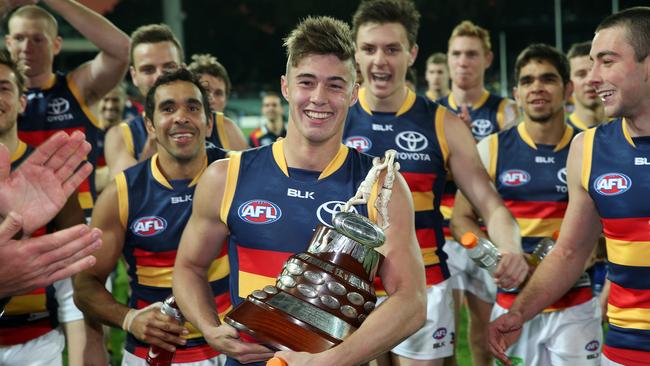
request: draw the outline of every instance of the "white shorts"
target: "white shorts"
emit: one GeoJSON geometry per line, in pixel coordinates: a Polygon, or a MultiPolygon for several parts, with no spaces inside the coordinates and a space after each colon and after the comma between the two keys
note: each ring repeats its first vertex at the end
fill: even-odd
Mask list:
{"type": "MultiPolygon", "coordinates": [[[[430,360],[446,358],[453,354],[453,345],[455,338],[454,314],[453,299],[451,295],[451,287],[448,280],[427,289],[427,319],[425,325],[390,351],[397,355],[416,360],[430,360]]],[[[378,298],[378,304],[384,301],[386,297],[378,298]]]]}
{"type": "Polygon", "coordinates": [[[493,279],[488,271],[480,267],[468,256],[467,251],[458,242],[451,240],[447,240],[443,248],[448,257],[447,264],[449,268],[451,277],[450,282],[453,289],[468,291],[475,295],[487,303],[495,303],[496,297],[497,287],[493,279]]]}
{"type": "MultiPolygon", "coordinates": [[[[206,360],[184,363],[172,363],[172,365],[193,366],[224,366],[226,362],[226,357],[223,353],[213,358],[206,360]]],[[[123,350],[122,366],[148,366],[146,360],[138,357],[131,353],[126,350],[123,350]]]]}
{"type": "MultiPolygon", "coordinates": [[[[505,353],[513,360],[513,365],[542,365],[591,366],[600,365],[601,359],[602,332],[600,312],[597,299],[594,298],[584,303],[559,311],[542,313],[525,323],[519,338],[505,353]]],[[[496,303],[492,311],[492,320],[508,312],[496,303]]]]}
{"type": "Polygon", "coordinates": [[[65,344],[65,338],[60,327],[39,337],[22,344],[4,347],[0,347],[0,365],[7,366],[22,366],[26,365],[33,366],[58,366],[62,365],[62,354],[65,344]]]}

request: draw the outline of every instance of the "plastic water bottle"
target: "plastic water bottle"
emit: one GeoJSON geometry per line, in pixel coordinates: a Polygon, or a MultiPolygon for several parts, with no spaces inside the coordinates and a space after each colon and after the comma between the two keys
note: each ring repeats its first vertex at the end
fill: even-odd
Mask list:
{"type": "Polygon", "coordinates": [[[486,269],[491,273],[495,271],[501,256],[500,252],[493,243],[486,239],[477,237],[476,235],[470,232],[466,232],[461,238],[460,244],[468,250],[468,254],[477,264],[479,266],[486,269]]]}
{"type": "Polygon", "coordinates": [[[536,266],[540,264],[542,260],[546,257],[553,248],[558,237],[560,233],[555,232],[552,237],[546,237],[540,240],[531,254],[528,260],[529,264],[536,266]]]}
{"type": "MultiPolygon", "coordinates": [[[[151,366],[171,366],[175,352],[171,352],[167,350],[151,344],[146,359],[147,364],[151,366]]],[[[164,314],[168,315],[178,320],[182,324],[184,320],[179,308],[176,303],[174,296],[172,295],[166,298],[160,310],[164,314]]]]}

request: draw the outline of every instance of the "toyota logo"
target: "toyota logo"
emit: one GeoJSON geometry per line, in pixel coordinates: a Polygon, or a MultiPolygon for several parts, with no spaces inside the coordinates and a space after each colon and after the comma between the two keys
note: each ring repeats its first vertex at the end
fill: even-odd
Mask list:
{"type": "Polygon", "coordinates": [[[567,184],[567,171],[566,167],[561,169],[557,172],[557,177],[563,184],[567,184]]]}
{"type": "Polygon", "coordinates": [[[48,103],[48,115],[59,115],[67,112],[68,111],[70,106],[68,101],[66,99],[62,98],[55,98],[48,103]]]}
{"type": "Polygon", "coordinates": [[[418,132],[414,131],[405,131],[398,134],[395,140],[397,145],[403,150],[410,152],[416,152],[424,150],[428,147],[428,141],[424,135],[418,132]]]}
{"type": "MultiPolygon", "coordinates": [[[[344,206],[346,202],[340,201],[329,201],[320,205],[317,210],[317,216],[319,221],[324,225],[328,227],[332,227],[331,223],[334,215],[339,212],[342,212],[344,206]]],[[[351,207],[351,212],[358,213],[358,212],[354,206],[351,207]]]]}
{"type": "Polygon", "coordinates": [[[487,136],[492,133],[493,129],[493,125],[492,125],[491,121],[484,119],[478,119],[471,122],[471,129],[474,136],[482,138],[487,136]]]}

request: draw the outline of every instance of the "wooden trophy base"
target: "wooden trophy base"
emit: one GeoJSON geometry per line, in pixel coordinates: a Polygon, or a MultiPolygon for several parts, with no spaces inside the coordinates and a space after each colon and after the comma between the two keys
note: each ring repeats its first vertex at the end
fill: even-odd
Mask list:
{"type": "Polygon", "coordinates": [[[318,353],[329,349],[343,342],[328,335],[316,328],[264,303],[250,299],[242,303],[229,313],[225,319],[226,323],[250,335],[262,343],[279,350],[287,350],[301,352],[318,353]]]}

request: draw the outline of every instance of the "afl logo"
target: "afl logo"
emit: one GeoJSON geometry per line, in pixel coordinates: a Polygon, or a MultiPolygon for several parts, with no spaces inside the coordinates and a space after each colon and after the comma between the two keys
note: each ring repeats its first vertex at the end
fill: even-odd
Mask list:
{"type": "Polygon", "coordinates": [[[596,192],[602,195],[609,196],[618,195],[623,193],[630,189],[632,182],[630,178],[626,175],[621,173],[607,173],[602,175],[595,179],[593,186],[596,192]]]}
{"type": "Polygon", "coordinates": [[[282,214],[279,206],[270,201],[262,200],[250,200],[241,205],[238,210],[238,216],[244,221],[253,224],[269,224],[279,220],[282,214]]]}
{"type": "MultiPolygon", "coordinates": [[[[333,216],[337,213],[342,211],[344,206],[345,206],[345,202],[341,201],[329,201],[320,205],[317,210],[317,217],[320,222],[324,225],[331,228],[333,216]]],[[[352,206],[352,212],[359,213],[354,206],[352,206]]]]}
{"type": "Polygon", "coordinates": [[[600,344],[597,340],[592,340],[592,341],[588,343],[585,347],[585,350],[592,352],[595,352],[599,350],[600,344]]]}
{"type": "Polygon", "coordinates": [[[444,338],[447,334],[447,329],[443,327],[441,328],[436,329],[436,330],[433,334],[433,338],[437,340],[440,340],[444,338]]]}
{"type": "Polygon", "coordinates": [[[472,133],[477,139],[481,139],[490,135],[493,131],[493,126],[490,120],[482,119],[478,119],[471,122],[471,129],[472,133]]]}
{"type": "Polygon", "coordinates": [[[134,221],[131,227],[132,232],[137,235],[143,237],[149,237],[154,236],[161,233],[166,229],[167,225],[167,221],[163,218],[155,216],[149,216],[140,218],[134,221]]]}
{"type": "Polygon", "coordinates": [[[350,136],[352,137],[348,137],[345,141],[345,145],[351,148],[355,149],[360,152],[367,152],[372,147],[372,143],[368,138],[361,136],[350,136]]]}
{"type": "Polygon", "coordinates": [[[530,174],[523,170],[516,169],[512,169],[506,171],[501,174],[499,178],[502,184],[506,186],[515,187],[522,186],[530,182],[531,178],[530,174]]]}
{"type": "Polygon", "coordinates": [[[564,184],[567,184],[567,172],[566,167],[561,169],[557,172],[557,176],[558,180],[564,184]]]}
{"type": "Polygon", "coordinates": [[[395,140],[397,145],[403,150],[410,152],[418,152],[423,150],[428,147],[428,142],[425,136],[419,132],[413,131],[405,131],[398,134],[395,140]]]}

